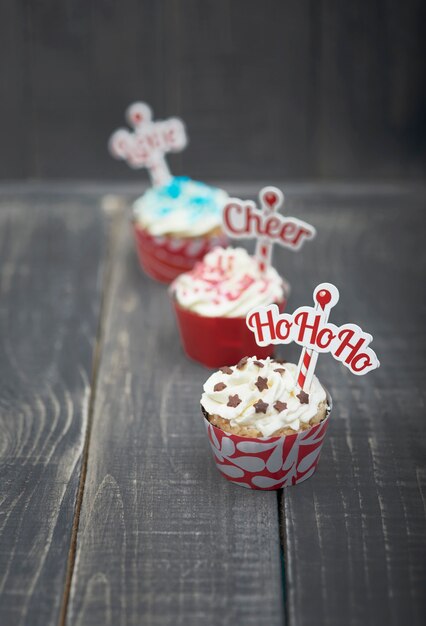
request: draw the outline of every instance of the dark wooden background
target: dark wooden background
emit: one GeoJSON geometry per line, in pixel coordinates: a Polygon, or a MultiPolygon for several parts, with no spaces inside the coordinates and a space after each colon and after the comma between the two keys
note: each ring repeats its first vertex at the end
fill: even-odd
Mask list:
{"type": "Polygon", "coordinates": [[[187,121],[191,144],[183,155],[171,158],[173,171],[207,179],[227,179],[350,178],[398,178],[423,176],[425,169],[426,126],[424,121],[425,85],[423,78],[425,62],[424,28],[425,4],[422,0],[377,0],[369,2],[326,0],[96,0],[37,0],[18,0],[0,3],[0,178],[7,179],[41,178],[144,179],[144,175],[110,159],[105,149],[109,133],[123,122],[124,107],[136,98],[150,101],[158,118],[178,113],[187,121]]]}

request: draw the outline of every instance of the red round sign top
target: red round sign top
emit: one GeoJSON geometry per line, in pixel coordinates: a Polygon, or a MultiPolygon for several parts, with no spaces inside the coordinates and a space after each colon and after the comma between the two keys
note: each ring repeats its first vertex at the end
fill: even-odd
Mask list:
{"type": "Polygon", "coordinates": [[[331,302],[332,296],[330,291],[326,289],[323,289],[316,293],[315,299],[321,307],[323,310],[327,304],[331,302]]]}
{"type": "Polygon", "coordinates": [[[263,195],[263,198],[267,205],[271,208],[272,208],[278,203],[279,199],[278,195],[275,193],[271,191],[269,191],[263,195]]]}

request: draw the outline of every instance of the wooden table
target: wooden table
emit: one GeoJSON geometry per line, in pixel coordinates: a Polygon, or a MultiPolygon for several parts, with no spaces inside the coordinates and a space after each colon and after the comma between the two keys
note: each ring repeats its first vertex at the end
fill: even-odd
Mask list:
{"type": "MultiPolygon", "coordinates": [[[[187,359],[182,352],[166,289],[142,274],[136,261],[128,221],[128,206],[138,189],[129,187],[34,185],[4,185],[1,190],[0,219],[0,620],[1,626],[103,626],[162,625],[342,626],[419,625],[424,623],[426,586],[425,351],[426,188],[416,185],[286,185],[287,211],[316,225],[319,236],[298,254],[276,249],[275,264],[293,285],[289,310],[310,301],[313,287],[322,280],[336,283],[342,296],[332,315],[334,323],[355,322],[374,335],[373,345],[383,365],[365,377],[356,377],[328,356],[320,357],[317,373],[331,391],[336,408],[316,476],[282,492],[251,492],[226,483],[214,467],[199,412],[200,391],[209,371],[187,359]]],[[[245,187],[228,185],[231,192],[253,196],[260,184],[245,187]]],[[[295,360],[298,347],[282,348],[282,356],[295,360]]]]}

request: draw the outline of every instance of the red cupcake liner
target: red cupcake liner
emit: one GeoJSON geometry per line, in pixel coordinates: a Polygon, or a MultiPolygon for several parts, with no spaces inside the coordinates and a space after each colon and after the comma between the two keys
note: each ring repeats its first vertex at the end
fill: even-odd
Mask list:
{"type": "MultiPolygon", "coordinates": [[[[247,327],[245,317],[226,318],[222,317],[208,317],[200,315],[182,307],[178,304],[174,296],[173,302],[179,330],[184,350],[190,358],[209,368],[217,368],[227,365],[233,365],[245,356],[255,356],[260,359],[264,359],[273,355],[274,346],[270,345],[263,347],[258,346],[255,340],[254,335],[247,327]]],[[[281,313],[284,309],[286,302],[285,300],[278,304],[281,313]]]]}
{"type": "Polygon", "coordinates": [[[138,257],[143,270],[152,278],[163,283],[170,283],[179,275],[192,269],[196,262],[201,260],[209,251],[218,246],[226,246],[229,242],[225,235],[219,235],[196,237],[153,236],[145,229],[134,222],[133,227],[138,257]]]}
{"type": "Polygon", "coordinates": [[[321,423],[299,433],[278,437],[255,438],[245,437],[227,433],[210,423],[204,415],[204,423],[217,468],[228,481],[243,487],[259,490],[274,490],[298,484],[311,477],[316,470],[326,432],[328,427],[331,408],[331,400],[328,393],[329,411],[327,416],[321,423]]]}

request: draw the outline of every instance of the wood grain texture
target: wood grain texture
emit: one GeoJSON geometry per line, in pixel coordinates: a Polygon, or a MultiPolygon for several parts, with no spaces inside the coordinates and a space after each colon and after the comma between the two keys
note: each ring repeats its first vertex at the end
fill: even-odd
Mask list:
{"type": "Polygon", "coordinates": [[[58,623],[67,565],[91,389],[91,368],[100,308],[101,284],[105,250],[106,222],[96,202],[56,194],[49,197],[34,194],[24,198],[1,195],[0,208],[0,623],[5,626],[52,626],[58,623]]]}
{"type": "Polygon", "coordinates": [[[337,0],[321,0],[315,8],[319,38],[316,59],[317,105],[318,155],[321,175],[379,178],[388,175],[390,163],[401,176],[408,174],[415,161],[419,164],[425,155],[426,126],[424,122],[424,81],[421,77],[423,71],[415,59],[424,58],[424,43],[420,25],[426,17],[424,3],[420,0],[412,0],[402,3],[391,0],[381,0],[375,3],[341,2],[337,0]]]}
{"type": "Polygon", "coordinates": [[[283,623],[280,552],[276,493],[248,492],[227,483],[215,469],[201,417],[198,398],[209,371],[183,356],[166,288],[143,276],[138,267],[126,217],[114,265],[89,452],[89,461],[77,545],[77,552],[68,613],[67,626],[194,625],[239,624],[272,626],[283,623]]]}
{"type": "MultiPolygon", "coordinates": [[[[97,204],[103,191],[114,192],[114,186],[48,187],[32,184],[25,187],[5,186],[0,203],[0,624],[10,626],[56,626],[65,591],[66,626],[99,626],[233,624],[309,626],[313,623],[341,626],[421,625],[425,617],[426,480],[424,418],[426,366],[425,355],[426,188],[416,185],[286,185],[286,212],[314,223],[319,237],[298,254],[276,249],[275,265],[293,284],[289,310],[309,300],[314,286],[325,279],[338,284],[342,297],[331,318],[337,324],[352,320],[374,334],[374,345],[382,364],[379,370],[359,379],[325,355],[319,359],[318,373],[334,398],[333,418],[316,476],[284,492],[280,511],[285,562],[285,604],[283,608],[277,501],[274,493],[253,493],[228,484],[215,470],[198,412],[199,392],[208,372],[182,355],[165,288],[144,277],[138,270],[126,216],[122,215],[108,294],[84,495],[76,547],[70,544],[87,422],[92,358],[100,307],[107,221],[97,204]],[[70,590],[64,588],[69,547],[77,549],[70,590]]],[[[259,183],[242,186],[232,181],[227,185],[234,195],[255,196],[259,183]]],[[[295,345],[282,350],[284,356],[295,361],[300,350],[295,345]]],[[[128,199],[137,193],[137,187],[119,189],[128,199]]],[[[103,206],[118,206],[112,197],[103,206]]]]}
{"type": "Polygon", "coordinates": [[[124,123],[123,114],[129,102],[143,98],[152,104],[156,118],[180,114],[187,124],[190,144],[183,154],[170,156],[171,170],[203,179],[303,178],[418,177],[425,174],[426,130],[423,112],[426,96],[425,73],[424,4],[421,0],[382,0],[373,3],[341,2],[334,0],[233,0],[158,0],[154,2],[135,0],[111,0],[59,2],[17,0],[1,7],[0,34],[2,53],[0,120],[3,141],[0,145],[0,177],[129,179],[138,180],[146,176],[109,157],[106,147],[111,132],[124,123]]]}
{"type": "Polygon", "coordinates": [[[425,481],[426,436],[424,427],[426,364],[425,360],[426,258],[424,244],[426,233],[426,190],[359,194],[355,187],[349,195],[324,191],[311,199],[286,196],[298,213],[318,228],[318,239],[287,265],[288,272],[297,271],[298,281],[292,280],[293,288],[290,309],[306,302],[318,281],[330,280],[340,288],[341,298],[331,316],[334,323],[355,322],[374,336],[373,346],[381,361],[380,369],[363,377],[355,377],[326,354],[319,358],[317,374],[330,391],[334,401],[333,417],[316,476],[305,483],[284,491],[282,517],[286,563],[286,592],[289,623],[295,626],[307,626],[314,623],[341,626],[421,625],[425,622],[426,540],[425,481]]]}

